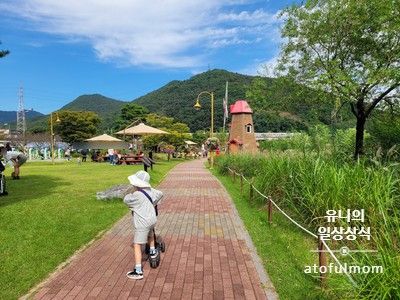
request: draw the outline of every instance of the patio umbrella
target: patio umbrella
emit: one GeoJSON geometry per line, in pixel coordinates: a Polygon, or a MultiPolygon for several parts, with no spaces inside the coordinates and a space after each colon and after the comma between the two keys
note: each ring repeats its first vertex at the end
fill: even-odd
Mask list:
{"type": "Polygon", "coordinates": [[[185,143],[190,146],[192,145],[196,145],[198,144],[194,142],[189,140],[186,140],[185,143]]]}
{"type": "Polygon", "coordinates": [[[132,127],[126,128],[116,133],[116,134],[121,135],[131,135],[133,138],[135,144],[135,148],[137,151],[138,147],[137,139],[135,139],[135,136],[149,135],[156,134],[170,134],[167,132],[150,126],[143,124],[145,123],[141,123],[137,125],[132,127]]]}
{"type": "Polygon", "coordinates": [[[122,135],[126,135],[139,136],[149,134],[169,134],[169,133],[159,129],[143,124],[145,123],[141,123],[137,125],[132,127],[127,128],[116,133],[117,134],[122,135]]]}
{"type": "Polygon", "coordinates": [[[121,142],[123,141],[119,139],[106,134],[102,134],[102,135],[90,138],[85,140],[86,141],[94,141],[111,142],[121,142]]]}
{"type": "Polygon", "coordinates": [[[86,139],[84,143],[84,144],[80,146],[83,147],[91,149],[128,149],[129,147],[128,143],[124,142],[124,141],[106,134],[103,134],[98,136],[87,139],[86,139]]]}

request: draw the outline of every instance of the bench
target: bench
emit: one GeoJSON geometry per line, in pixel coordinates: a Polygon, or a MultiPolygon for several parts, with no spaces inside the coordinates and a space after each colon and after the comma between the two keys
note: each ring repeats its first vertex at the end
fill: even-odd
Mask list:
{"type": "Polygon", "coordinates": [[[127,165],[134,164],[138,164],[142,163],[142,160],[140,156],[136,156],[126,155],[125,156],[121,156],[121,157],[118,162],[120,164],[129,164],[127,165]]]}
{"type": "Polygon", "coordinates": [[[143,164],[144,168],[144,169],[147,173],[147,169],[150,167],[152,171],[153,167],[153,166],[156,162],[151,158],[143,156],[137,156],[127,155],[123,155],[125,156],[121,156],[120,161],[119,159],[118,164],[125,164],[129,165],[134,164],[143,164]]]}

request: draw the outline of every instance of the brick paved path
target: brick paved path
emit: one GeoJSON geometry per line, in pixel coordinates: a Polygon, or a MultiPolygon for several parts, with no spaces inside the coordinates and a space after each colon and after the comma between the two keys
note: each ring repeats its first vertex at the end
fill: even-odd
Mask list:
{"type": "Polygon", "coordinates": [[[204,161],[199,160],[180,164],[172,170],[158,188],[164,192],[165,198],[159,206],[160,213],[156,231],[162,235],[166,243],[166,251],[162,256],[160,268],[151,269],[146,261],[144,265],[145,279],[137,281],[129,279],[125,275],[134,265],[133,251],[130,247],[132,236],[129,214],[119,221],[110,231],[84,251],[73,258],[70,264],[52,276],[41,287],[35,295],[33,299],[193,299],[278,299],[256,256],[247,235],[226,191],[216,178],[204,168],[204,161]]]}

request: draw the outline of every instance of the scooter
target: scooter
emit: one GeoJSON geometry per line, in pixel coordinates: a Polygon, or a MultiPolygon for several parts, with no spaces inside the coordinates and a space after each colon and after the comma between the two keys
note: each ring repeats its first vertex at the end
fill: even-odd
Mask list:
{"type": "Polygon", "coordinates": [[[154,239],[155,243],[155,247],[157,250],[157,256],[155,257],[151,257],[150,254],[150,246],[147,242],[145,249],[145,252],[148,256],[149,263],[151,268],[156,268],[159,266],[160,262],[160,254],[161,252],[164,253],[166,249],[165,243],[160,236],[156,235],[155,230],[154,228],[153,230],[154,239]]]}

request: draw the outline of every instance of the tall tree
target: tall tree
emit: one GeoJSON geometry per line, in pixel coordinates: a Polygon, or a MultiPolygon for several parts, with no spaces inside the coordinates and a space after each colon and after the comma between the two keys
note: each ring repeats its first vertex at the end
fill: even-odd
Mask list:
{"type": "Polygon", "coordinates": [[[115,127],[119,130],[124,128],[136,120],[145,121],[146,117],[149,113],[148,109],[144,107],[134,103],[130,103],[125,105],[121,108],[121,112],[116,122],[116,126],[115,127]]]}
{"type": "Polygon", "coordinates": [[[178,122],[173,118],[151,113],[146,116],[146,124],[168,132],[168,135],[151,135],[143,138],[144,143],[147,147],[151,147],[159,145],[162,142],[176,146],[176,147],[184,144],[184,141],[190,138],[190,130],[187,124],[182,123],[178,122]]]}
{"type": "Polygon", "coordinates": [[[56,114],[53,114],[53,121],[55,133],[61,136],[62,140],[68,143],[80,142],[84,140],[93,136],[97,132],[97,128],[101,121],[97,114],[93,112],[87,111],[60,111],[56,114]],[[57,114],[60,120],[59,124],[56,122],[57,114]]]}
{"type": "MultiPolygon", "coordinates": [[[[1,58],[9,54],[11,52],[8,50],[0,50],[0,58],[1,58]]],[[[1,45],[1,40],[0,43],[1,45]]]]}
{"type": "Polygon", "coordinates": [[[356,118],[356,139],[354,157],[358,158],[363,152],[365,123],[372,112],[379,104],[386,101],[390,102],[399,99],[400,73],[400,0],[382,0],[308,0],[304,5],[291,7],[285,10],[283,14],[286,20],[282,32],[282,36],[285,40],[280,61],[280,70],[286,72],[298,82],[324,90],[330,93],[343,104],[349,103],[353,114],[356,118]]]}

